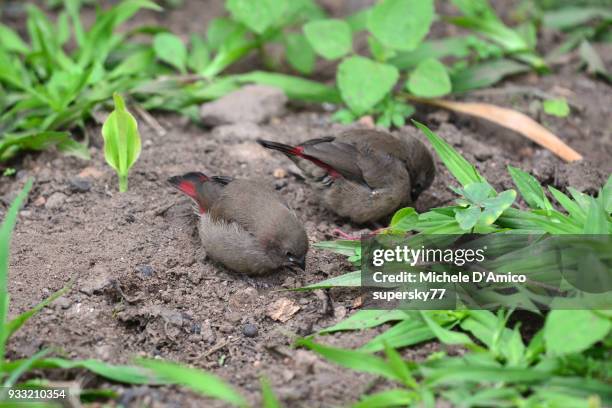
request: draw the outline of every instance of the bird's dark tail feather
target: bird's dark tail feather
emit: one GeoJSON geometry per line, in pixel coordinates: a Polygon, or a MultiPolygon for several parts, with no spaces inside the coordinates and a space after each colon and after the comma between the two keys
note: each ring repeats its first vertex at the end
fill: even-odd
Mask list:
{"type": "Polygon", "coordinates": [[[272,141],[260,139],[257,139],[257,142],[262,146],[266,148],[279,151],[287,155],[294,156],[301,156],[303,148],[300,148],[300,146],[296,146],[296,147],[272,141]]]}

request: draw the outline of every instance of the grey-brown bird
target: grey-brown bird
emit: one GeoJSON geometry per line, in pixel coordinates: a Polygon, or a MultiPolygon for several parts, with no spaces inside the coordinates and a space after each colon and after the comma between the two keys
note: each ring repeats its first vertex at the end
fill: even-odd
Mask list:
{"type": "Polygon", "coordinates": [[[209,177],[199,172],[193,172],[180,176],[171,177],[168,181],[171,185],[194,200],[197,205],[199,213],[199,233],[202,244],[210,258],[237,272],[253,275],[260,275],[287,267],[296,266],[305,270],[305,258],[308,248],[308,239],[303,226],[289,207],[283,203],[276,193],[263,182],[249,179],[234,179],[230,177],[220,176],[209,177]]]}
{"type": "Polygon", "coordinates": [[[347,131],[335,137],[327,137],[310,140],[295,146],[264,140],[257,140],[263,147],[280,151],[286,155],[300,168],[306,179],[321,195],[323,203],[334,212],[357,223],[364,223],[378,220],[405,206],[410,206],[418,198],[419,194],[430,186],[435,176],[435,168],[432,156],[422,142],[408,135],[398,138],[386,132],[362,129],[347,131]]]}

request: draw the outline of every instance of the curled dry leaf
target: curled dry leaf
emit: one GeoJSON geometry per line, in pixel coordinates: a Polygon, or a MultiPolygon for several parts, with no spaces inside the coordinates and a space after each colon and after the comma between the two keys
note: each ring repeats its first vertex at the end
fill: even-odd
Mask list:
{"type": "Polygon", "coordinates": [[[440,99],[427,99],[417,98],[410,96],[409,99],[419,102],[440,107],[473,116],[482,118],[517,132],[546,148],[567,162],[577,161],[582,159],[581,155],[566,144],[554,134],[526,115],[520,112],[514,110],[485,103],[458,102],[440,99]]]}
{"type": "Polygon", "coordinates": [[[286,322],[287,321],[300,310],[300,306],[297,305],[293,300],[286,298],[280,298],[268,306],[266,313],[267,316],[274,320],[282,322],[286,322]]]}

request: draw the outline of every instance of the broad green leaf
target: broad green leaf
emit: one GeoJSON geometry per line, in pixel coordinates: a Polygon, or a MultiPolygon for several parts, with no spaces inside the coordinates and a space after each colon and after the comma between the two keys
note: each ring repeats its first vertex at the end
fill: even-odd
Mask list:
{"type": "Polygon", "coordinates": [[[458,344],[466,346],[474,344],[470,338],[464,333],[459,332],[446,329],[441,326],[430,317],[427,312],[420,311],[421,316],[429,328],[440,341],[445,344],[452,345],[456,345],[458,344]]]}
{"type": "Polygon", "coordinates": [[[512,166],[508,166],[508,170],[515,184],[526,203],[533,209],[539,208],[545,210],[552,210],[553,208],[540,184],[534,177],[520,169],[516,168],[512,166]]]}
{"type": "Polygon", "coordinates": [[[198,73],[202,73],[210,61],[210,55],[208,47],[201,37],[193,33],[190,38],[191,49],[189,54],[187,58],[187,65],[193,72],[198,73]]]}
{"type": "Polygon", "coordinates": [[[474,166],[472,165],[456,151],[445,141],[424,125],[418,122],[413,120],[414,125],[423,132],[430,142],[443,162],[451,173],[461,185],[466,186],[472,183],[487,183],[486,179],[480,175],[474,166]]]}
{"type": "Polygon", "coordinates": [[[107,162],[117,173],[119,177],[119,188],[121,192],[126,192],[128,183],[127,178],[129,170],[139,157],[141,149],[141,141],[136,120],[127,110],[124,102],[122,98],[119,94],[115,93],[113,97],[115,104],[115,109],[107,118],[102,128],[102,133],[104,140],[104,148],[105,158],[107,162]]]}
{"type": "Polygon", "coordinates": [[[324,329],[319,332],[319,334],[330,333],[339,331],[360,330],[375,327],[388,322],[391,321],[403,320],[409,318],[408,314],[401,310],[360,310],[347,318],[332,326],[324,329]]]}
{"type": "Polygon", "coordinates": [[[30,50],[27,44],[23,41],[19,35],[15,33],[12,29],[5,25],[0,23],[0,48],[3,48],[8,51],[12,51],[24,54],[28,53],[30,50]]]}
{"type": "Polygon", "coordinates": [[[415,209],[410,207],[406,207],[399,210],[394,214],[389,225],[390,229],[394,231],[408,231],[412,230],[418,221],[418,214],[415,209]]]}
{"type": "Polygon", "coordinates": [[[339,109],[339,110],[335,112],[332,116],[332,120],[336,122],[344,124],[348,124],[352,123],[356,120],[358,119],[354,113],[348,109],[339,109]]]}
{"type": "Polygon", "coordinates": [[[548,315],[544,327],[544,340],[548,354],[557,355],[562,355],[582,352],[597,342],[605,338],[610,331],[611,325],[610,319],[602,317],[588,310],[553,310],[548,315]]]}
{"type": "Polygon", "coordinates": [[[285,52],[287,60],[292,67],[301,73],[308,74],[312,73],[315,63],[316,57],[312,48],[304,35],[295,33],[288,33],[285,38],[285,52]]]}
{"type": "Polygon", "coordinates": [[[269,28],[278,25],[287,7],[287,0],[226,0],[226,7],[235,19],[241,22],[257,34],[261,34],[269,28]]]}
{"type": "Polygon", "coordinates": [[[329,19],[325,20],[317,20],[309,22],[302,27],[306,38],[316,53],[328,60],[335,60],[345,55],[351,50],[352,44],[352,37],[351,30],[348,24],[342,20],[334,19],[329,19]]]}
{"type": "Polygon", "coordinates": [[[367,23],[368,19],[371,12],[371,8],[364,8],[344,18],[351,28],[352,32],[356,33],[367,29],[367,23]]]}
{"type": "Polygon", "coordinates": [[[148,359],[139,359],[136,363],[154,373],[159,378],[167,382],[184,386],[202,395],[210,397],[238,406],[245,407],[247,404],[243,397],[234,389],[218,377],[203,371],[190,367],[167,361],[148,359]]]}
{"type": "Polygon", "coordinates": [[[296,345],[305,347],[318,353],[330,361],[340,365],[357,371],[380,375],[392,380],[399,381],[403,381],[388,364],[382,359],[371,354],[359,351],[330,347],[315,343],[308,339],[301,339],[296,342],[296,345]]]}
{"type": "Polygon", "coordinates": [[[369,35],[367,39],[369,47],[370,53],[375,60],[380,62],[384,62],[393,57],[398,53],[394,49],[388,48],[373,36],[369,35]]]}
{"type": "Polygon", "coordinates": [[[556,99],[547,99],[543,101],[543,106],[544,112],[550,115],[560,117],[565,117],[569,115],[570,109],[568,104],[565,98],[560,98],[556,99]]]}
{"type": "Polygon", "coordinates": [[[387,95],[392,89],[399,77],[399,72],[395,67],[387,64],[378,63],[370,59],[359,56],[354,56],[346,59],[338,66],[337,75],[337,82],[342,98],[349,108],[358,116],[362,115],[371,109],[387,95]]]}
{"type": "Polygon", "coordinates": [[[456,190],[466,198],[470,203],[482,206],[488,198],[490,198],[492,192],[489,185],[486,183],[472,183],[465,186],[462,190],[458,189],[456,190]]]}
{"type": "Polygon", "coordinates": [[[213,50],[218,49],[221,45],[225,43],[229,36],[238,29],[238,23],[234,22],[234,21],[227,18],[214,18],[209,24],[207,31],[207,37],[208,43],[213,50]]]}
{"type": "Polygon", "coordinates": [[[336,287],[356,287],[361,286],[361,271],[353,271],[355,272],[350,272],[343,275],[327,279],[323,281],[319,282],[303,287],[294,290],[302,291],[303,290],[309,290],[329,288],[336,287]]]}
{"type": "Polygon", "coordinates": [[[436,59],[426,59],[421,62],[411,73],[406,83],[406,88],[415,95],[423,97],[432,98],[439,97],[450,93],[452,89],[450,80],[445,66],[436,59]]]}
{"type": "Polygon", "coordinates": [[[319,82],[307,80],[296,76],[260,71],[254,71],[249,73],[236,76],[239,81],[245,83],[255,83],[275,86],[283,90],[289,98],[312,102],[321,102],[340,103],[340,98],[336,90],[319,82]]]}
{"type": "Polygon", "coordinates": [[[382,0],[377,3],[372,10],[368,18],[367,26],[369,31],[383,44],[394,49],[408,51],[416,48],[427,34],[434,17],[434,7],[433,0],[382,0]]]}
{"type": "Polygon", "coordinates": [[[17,220],[17,215],[31,188],[33,183],[32,179],[29,179],[21,191],[13,201],[7,211],[0,227],[0,325],[3,329],[0,333],[0,357],[4,361],[6,341],[8,340],[8,332],[4,329],[7,316],[9,303],[8,282],[10,247],[12,233],[17,220]]]}
{"type": "Polygon", "coordinates": [[[486,225],[490,225],[494,223],[504,211],[512,205],[516,198],[516,191],[512,190],[508,190],[498,194],[497,196],[487,199],[483,204],[484,208],[481,216],[480,221],[486,225]]]}
{"type": "Polygon", "coordinates": [[[180,38],[170,33],[159,33],[154,37],[153,44],[153,48],[158,59],[178,69],[182,73],[186,73],[187,51],[185,46],[180,38]]]}
{"type": "Polygon", "coordinates": [[[464,209],[457,209],[455,214],[455,218],[459,224],[460,228],[467,231],[472,229],[478,222],[480,218],[482,213],[480,208],[476,206],[471,206],[464,209]]]}

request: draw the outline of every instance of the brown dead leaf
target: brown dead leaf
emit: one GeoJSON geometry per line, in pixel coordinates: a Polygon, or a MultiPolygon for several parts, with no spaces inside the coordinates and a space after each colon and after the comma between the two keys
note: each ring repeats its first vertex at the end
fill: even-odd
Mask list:
{"type": "Polygon", "coordinates": [[[104,174],[103,172],[93,167],[86,167],[78,174],[80,178],[85,178],[89,177],[94,178],[99,178],[103,176],[104,174]]]}
{"type": "Polygon", "coordinates": [[[33,202],[34,206],[38,207],[42,207],[44,206],[46,202],[46,198],[45,197],[41,195],[33,202]]]}
{"type": "Polygon", "coordinates": [[[409,97],[409,99],[419,102],[444,108],[469,115],[482,118],[517,132],[546,148],[564,160],[570,162],[583,159],[581,155],[566,144],[550,131],[526,115],[520,112],[511,109],[499,107],[491,104],[482,103],[459,102],[440,99],[425,99],[409,97]]]}
{"type": "Polygon", "coordinates": [[[286,298],[280,298],[268,306],[266,311],[266,315],[272,319],[277,321],[284,322],[288,321],[294,315],[300,310],[300,306],[297,305],[293,300],[286,298]]]}

